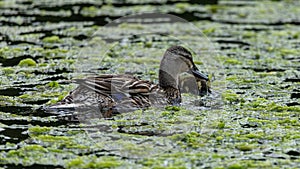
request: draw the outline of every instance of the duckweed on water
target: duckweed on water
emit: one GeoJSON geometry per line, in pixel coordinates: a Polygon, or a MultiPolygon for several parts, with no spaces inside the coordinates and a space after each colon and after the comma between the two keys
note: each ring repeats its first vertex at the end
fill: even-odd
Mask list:
{"type": "MultiPolygon", "coordinates": [[[[60,150],[66,150],[72,151],[78,153],[78,152],[87,151],[89,150],[89,147],[86,145],[79,144],[75,143],[73,139],[69,137],[65,136],[55,136],[49,135],[45,134],[47,135],[31,135],[31,137],[35,140],[41,142],[39,143],[45,146],[60,150]]],[[[42,134],[43,133],[39,133],[37,134],[42,134]]],[[[38,133],[34,133],[36,134],[38,133]]]]}
{"type": "Polygon", "coordinates": [[[85,156],[83,157],[79,157],[75,159],[71,160],[67,163],[66,168],[81,168],[85,169],[94,168],[115,168],[122,165],[123,161],[122,163],[118,158],[112,157],[104,157],[98,158],[95,156],[93,156],[89,157],[85,156]]]}
{"type": "Polygon", "coordinates": [[[60,165],[64,164],[62,158],[68,158],[72,157],[72,154],[65,152],[63,154],[60,152],[58,153],[45,148],[39,145],[24,145],[26,146],[20,148],[16,150],[11,150],[6,153],[5,154],[5,158],[0,157],[0,160],[2,164],[4,162],[17,165],[20,164],[24,166],[30,166],[34,164],[39,164],[60,165]]]}
{"type": "Polygon", "coordinates": [[[61,41],[61,39],[57,36],[50,36],[52,37],[47,37],[43,38],[43,40],[42,41],[46,43],[60,43],[61,41]]]}
{"type": "Polygon", "coordinates": [[[52,88],[58,88],[60,86],[58,82],[56,81],[51,81],[53,82],[49,82],[47,85],[52,88]]]}
{"type": "MultiPolygon", "coordinates": [[[[42,141],[52,143],[63,143],[72,142],[72,138],[65,136],[60,136],[44,135],[38,135],[34,137],[42,141]]],[[[48,129],[44,129],[44,131],[46,130],[48,129]]],[[[41,134],[43,133],[38,133],[41,134]]]]}
{"type": "Polygon", "coordinates": [[[225,128],[225,124],[227,124],[223,121],[221,121],[217,124],[217,128],[221,129],[225,128]]]}
{"type": "MultiPolygon", "coordinates": [[[[115,28],[97,26],[92,22],[66,22],[64,16],[59,23],[41,21],[46,17],[52,16],[53,12],[43,9],[47,16],[36,17],[34,21],[26,17],[39,14],[25,8],[33,5],[39,7],[43,2],[33,0],[31,4],[27,3],[6,3],[4,14],[11,11],[18,13],[19,6],[26,15],[14,19],[4,16],[5,21],[1,29],[1,45],[6,47],[0,48],[1,76],[1,87],[0,106],[6,113],[0,112],[1,120],[1,138],[9,139],[11,133],[18,135],[14,143],[4,140],[5,144],[1,145],[0,160],[1,166],[19,164],[23,166],[29,166],[33,164],[48,165],[69,168],[218,168],[226,169],[231,168],[297,168],[299,163],[298,155],[289,155],[286,150],[291,149],[299,152],[297,142],[300,137],[299,129],[298,82],[298,58],[297,39],[299,35],[299,27],[293,23],[299,15],[299,1],[264,2],[228,1],[219,0],[219,5],[200,6],[186,3],[161,5],[160,9],[170,13],[179,11],[179,16],[194,16],[196,20],[203,17],[204,21],[194,22],[210,39],[220,56],[216,56],[216,64],[223,65],[211,71],[209,62],[200,62],[207,53],[209,59],[214,58],[195,38],[197,34],[182,23],[144,25],[138,24],[122,24],[115,28]],[[165,36],[167,29],[177,37],[182,37],[189,43],[189,47],[198,50],[200,54],[195,56],[195,62],[202,71],[211,75],[213,91],[220,87],[213,80],[218,78],[212,73],[223,73],[228,84],[223,90],[222,98],[225,104],[222,111],[213,109],[204,110],[196,105],[192,110],[186,110],[184,106],[178,107],[169,106],[164,110],[151,109],[117,115],[109,119],[95,119],[92,126],[88,124],[77,124],[61,122],[54,117],[38,117],[42,112],[31,112],[30,109],[41,106],[45,106],[43,102],[30,102],[51,99],[47,104],[54,104],[76,86],[63,83],[68,79],[77,78],[85,75],[78,75],[72,65],[78,64],[78,54],[97,46],[101,46],[100,50],[112,45],[111,40],[122,40],[115,43],[114,50],[108,53],[99,65],[110,70],[91,70],[95,73],[119,73],[136,72],[141,78],[156,81],[162,49],[172,45],[183,43],[165,36]],[[13,86],[22,89],[17,96],[6,96],[6,88],[13,86]],[[125,36],[129,34],[144,31],[157,33],[157,36],[125,36]],[[22,59],[33,58],[37,65],[18,65],[22,59]],[[95,137],[93,143],[88,142],[84,129],[90,129],[95,137]],[[19,26],[7,26],[7,25],[25,23],[19,26]],[[39,125],[29,126],[35,122],[39,125]],[[38,25],[31,25],[31,21],[38,25]],[[104,127],[100,131],[97,127],[104,127]]],[[[101,18],[104,13],[107,20],[132,11],[155,10],[158,6],[150,5],[137,5],[129,8],[117,7],[112,4],[101,7],[101,3],[91,2],[91,8],[87,7],[80,11],[64,9],[63,13],[96,16],[101,18]]],[[[93,63],[100,60],[98,55],[87,59],[93,63]]],[[[55,4],[56,9],[62,6],[55,4]]],[[[76,2],[76,7],[81,5],[76,2]]]]}
{"type": "Polygon", "coordinates": [[[245,169],[247,168],[242,165],[238,163],[234,164],[233,164],[229,166],[228,165],[228,169],[245,169]]]}
{"type": "Polygon", "coordinates": [[[236,145],[236,148],[242,151],[250,151],[254,149],[255,148],[257,148],[257,146],[246,143],[242,143],[244,144],[240,144],[236,145]]]}
{"type": "Polygon", "coordinates": [[[22,67],[25,67],[36,66],[36,62],[32,59],[30,58],[26,58],[28,59],[24,59],[20,61],[18,65],[22,67]]]}
{"type": "Polygon", "coordinates": [[[184,142],[183,147],[188,146],[186,147],[196,148],[203,147],[204,145],[201,141],[200,136],[202,135],[199,133],[195,132],[191,132],[187,134],[185,134],[182,136],[178,135],[180,139],[180,140],[183,144],[184,142]]]}
{"type": "Polygon", "coordinates": [[[234,93],[231,91],[227,91],[224,93],[222,93],[222,96],[223,100],[230,102],[228,103],[233,103],[241,101],[240,100],[240,96],[238,94],[234,93]]]}
{"type": "Polygon", "coordinates": [[[25,145],[27,146],[20,148],[22,149],[16,150],[11,150],[7,153],[7,157],[14,157],[12,156],[21,157],[26,157],[27,155],[31,155],[35,153],[38,153],[39,154],[48,152],[49,151],[45,148],[39,145],[25,145]]]}
{"type": "Polygon", "coordinates": [[[165,109],[169,111],[180,111],[181,108],[178,106],[166,106],[165,109]]]}
{"type": "Polygon", "coordinates": [[[15,69],[11,67],[5,67],[7,68],[3,68],[2,70],[4,74],[11,74],[15,72],[15,69]]]}
{"type": "Polygon", "coordinates": [[[28,94],[23,94],[18,97],[22,99],[33,98],[33,96],[28,94]]]}
{"type": "Polygon", "coordinates": [[[235,65],[239,65],[243,63],[236,59],[226,59],[224,63],[227,64],[235,65]]]}
{"type": "Polygon", "coordinates": [[[216,141],[220,141],[219,142],[223,140],[224,138],[221,136],[217,136],[216,139],[216,141]]]}
{"type": "Polygon", "coordinates": [[[249,109],[258,111],[259,110],[263,111],[278,112],[288,111],[291,112],[300,112],[300,110],[299,106],[292,106],[280,105],[277,103],[270,101],[269,101],[264,98],[257,98],[252,101],[244,104],[244,106],[249,107],[249,109]]]}
{"type": "Polygon", "coordinates": [[[27,130],[29,130],[29,134],[35,135],[39,135],[48,133],[51,129],[51,127],[47,127],[33,126],[35,127],[31,127],[27,130]]]}

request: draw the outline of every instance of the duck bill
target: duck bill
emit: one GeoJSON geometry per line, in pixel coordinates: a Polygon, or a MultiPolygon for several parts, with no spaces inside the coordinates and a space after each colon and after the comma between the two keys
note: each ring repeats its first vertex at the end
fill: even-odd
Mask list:
{"type": "Polygon", "coordinates": [[[200,72],[199,71],[197,67],[193,67],[192,70],[191,68],[189,72],[195,76],[195,77],[206,80],[207,82],[209,80],[208,76],[200,72]]]}

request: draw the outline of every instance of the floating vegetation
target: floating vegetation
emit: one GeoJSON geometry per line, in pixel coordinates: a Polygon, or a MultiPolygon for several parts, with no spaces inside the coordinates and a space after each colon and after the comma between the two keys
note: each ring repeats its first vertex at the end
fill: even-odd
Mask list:
{"type": "Polygon", "coordinates": [[[173,0],[156,1],[150,0],[138,1],[134,0],[114,1],[81,1],[77,0],[63,1],[18,0],[20,1],[0,1],[0,85],[0,168],[215,168],[237,169],[252,168],[298,168],[300,161],[300,133],[299,82],[300,30],[299,26],[300,2],[296,0],[268,1],[236,1],[232,0],[204,1],[211,3],[203,5],[195,1],[173,0]],[[161,57],[166,48],[178,44],[183,45],[192,50],[195,62],[211,79],[212,95],[204,97],[183,94],[184,102],[181,106],[167,106],[162,109],[153,108],[114,115],[111,119],[93,118],[80,123],[76,113],[61,111],[51,114],[43,109],[63,99],[77,85],[72,83],[72,79],[98,74],[121,73],[131,74],[140,78],[157,82],[158,70],[161,57]],[[198,27],[199,31],[192,29],[185,23],[170,23],[162,18],[152,18],[152,24],[142,24],[151,21],[129,19],[128,22],[113,26],[102,26],[124,15],[143,12],[159,12],[173,14],[189,21],[198,27]],[[201,41],[201,36],[207,36],[210,41],[201,41]],[[221,104],[215,108],[206,102],[221,104]],[[218,79],[222,75],[227,78],[218,79]],[[219,100],[214,102],[216,96],[219,100]]]}
{"type": "Polygon", "coordinates": [[[22,67],[35,66],[36,66],[36,62],[32,59],[28,58],[26,59],[24,59],[20,61],[18,65],[22,67]]]}

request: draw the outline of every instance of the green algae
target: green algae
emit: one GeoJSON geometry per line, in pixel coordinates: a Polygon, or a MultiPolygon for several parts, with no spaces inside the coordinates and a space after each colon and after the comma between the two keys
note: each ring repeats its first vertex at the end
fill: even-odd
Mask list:
{"type": "Polygon", "coordinates": [[[32,59],[30,58],[26,58],[28,59],[21,60],[18,65],[22,67],[35,66],[36,66],[36,62],[32,59]]]}
{"type": "Polygon", "coordinates": [[[287,112],[285,111],[292,112],[300,112],[300,108],[297,106],[291,106],[281,105],[277,103],[270,101],[264,98],[258,98],[254,99],[252,100],[254,101],[246,103],[243,105],[249,107],[249,109],[258,111],[259,110],[273,112],[287,112]]]}
{"type": "Polygon", "coordinates": [[[70,154],[61,156],[61,153],[54,153],[47,149],[39,145],[27,145],[17,150],[11,150],[9,151],[5,154],[6,158],[0,157],[2,163],[3,162],[8,162],[11,164],[16,164],[14,165],[20,164],[24,166],[30,166],[34,164],[43,164],[56,165],[61,164],[62,160],[56,159],[55,160],[55,156],[58,157],[62,157],[73,156],[70,154]]]}
{"type": "Polygon", "coordinates": [[[57,43],[61,42],[61,39],[57,36],[50,36],[52,37],[47,37],[43,38],[43,40],[42,41],[46,43],[57,43]]]}
{"type": "Polygon", "coordinates": [[[35,135],[37,135],[49,133],[49,131],[52,129],[50,127],[46,127],[34,126],[35,127],[30,127],[28,130],[30,134],[35,135]]]}
{"type": "Polygon", "coordinates": [[[153,169],[186,169],[186,167],[182,166],[167,166],[169,167],[161,166],[154,166],[153,169]]]}
{"type": "Polygon", "coordinates": [[[181,145],[184,147],[188,146],[186,147],[197,148],[205,146],[203,145],[205,144],[201,143],[200,137],[201,135],[199,133],[195,132],[190,132],[190,133],[182,135],[177,135],[173,138],[175,138],[175,140],[180,139],[181,145]]]}
{"type": "Polygon", "coordinates": [[[77,159],[70,160],[67,164],[67,168],[73,168],[78,167],[79,168],[83,168],[83,166],[84,162],[82,158],[75,158],[77,159]]]}
{"type": "Polygon", "coordinates": [[[4,68],[1,70],[5,73],[3,74],[11,74],[15,72],[15,69],[14,69],[10,67],[6,67],[8,68],[4,68]]]}
{"type": "Polygon", "coordinates": [[[61,143],[59,142],[67,143],[71,141],[72,139],[68,137],[64,136],[59,136],[43,135],[39,135],[35,138],[45,142],[56,143],[61,143]]]}
{"type": "Polygon", "coordinates": [[[208,10],[212,13],[216,13],[221,10],[223,10],[227,8],[227,6],[221,5],[209,5],[205,7],[208,9],[206,10],[208,10]]]}
{"type": "Polygon", "coordinates": [[[243,63],[236,59],[226,59],[224,63],[227,64],[238,65],[243,63]]]}
{"type": "Polygon", "coordinates": [[[14,156],[23,158],[32,153],[47,153],[48,151],[47,149],[39,145],[28,145],[24,147],[23,147],[19,150],[12,150],[7,153],[7,157],[10,158],[8,157],[12,157],[14,156]]]}
{"type": "Polygon", "coordinates": [[[229,103],[239,102],[241,98],[240,97],[239,95],[234,93],[230,91],[226,91],[225,93],[222,93],[222,98],[226,101],[231,102],[229,103]]]}
{"type": "Polygon", "coordinates": [[[69,137],[65,136],[59,136],[47,135],[48,131],[44,132],[45,129],[40,129],[38,130],[40,131],[36,132],[37,129],[34,130],[36,131],[33,131],[30,133],[32,138],[35,140],[40,142],[41,144],[50,148],[51,146],[52,150],[54,150],[58,152],[60,152],[60,150],[65,150],[77,152],[89,150],[89,148],[87,145],[79,144],[73,141],[73,139],[69,137]]]}
{"type": "Polygon", "coordinates": [[[257,147],[256,145],[246,144],[248,143],[244,144],[243,143],[241,144],[236,145],[236,148],[240,150],[241,151],[250,151],[257,147]]]}
{"type": "Polygon", "coordinates": [[[208,35],[213,34],[216,30],[217,29],[213,27],[211,28],[210,28],[202,30],[203,34],[208,35]]]}
{"type": "Polygon", "coordinates": [[[85,16],[95,17],[97,14],[98,9],[94,6],[89,6],[91,7],[85,7],[82,9],[82,13],[83,12],[85,16]]]}
{"type": "Polygon", "coordinates": [[[45,148],[39,145],[28,145],[16,150],[11,150],[7,152],[6,156],[7,158],[1,160],[7,161],[14,160],[14,164],[18,164],[20,163],[26,166],[30,165],[34,163],[35,162],[31,160],[36,160],[36,161],[46,153],[48,153],[48,150],[45,148]]]}
{"type": "Polygon", "coordinates": [[[94,157],[89,158],[91,159],[87,159],[83,160],[82,158],[78,158],[71,160],[67,163],[66,168],[114,168],[118,167],[122,165],[122,162],[116,158],[112,157],[105,157],[98,159],[94,157]]]}
{"type": "Polygon", "coordinates": [[[53,82],[49,82],[47,85],[52,88],[58,88],[60,86],[58,82],[56,81],[51,81],[53,82]]]}
{"type": "MultiPolygon", "coordinates": [[[[220,5],[214,6],[209,5],[204,8],[214,17],[196,23],[218,48],[221,55],[220,63],[224,63],[224,67],[207,72],[211,74],[209,79],[214,79],[214,73],[225,73],[228,84],[221,97],[225,103],[222,113],[213,109],[206,111],[196,106],[188,106],[193,110],[186,110],[183,105],[179,107],[168,107],[164,110],[155,110],[140,111],[113,116],[113,120],[95,120],[94,126],[72,124],[52,126],[53,119],[37,117],[32,113],[28,116],[17,111],[13,113],[8,110],[0,115],[4,124],[3,131],[13,128],[24,127],[19,125],[38,121],[40,126],[30,126],[23,133],[29,132],[30,137],[21,142],[16,146],[6,146],[16,150],[6,150],[10,156],[4,151],[0,152],[1,165],[18,164],[28,166],[35,164],[46,164],[62,166],[68,168],[198,168],[295,168],[300,160],[283,153],[286,148],[299,148],[294,144],[300,139],[299,126],[299,106],[295,104],[298,98],[290,99],[291,93],[296,91],[298,83],[292,82],[297,76],[297,57],[299,50],[295,49],[299,35],[299,27],[285,23],[289,18],[298,15],[280,11],[285,8],[297,12],[297,2],[290,1],[291,5],[287,5],[287,0],[276,3],[254,2],[250,5],[244,4],[249,2],[220,1],[220,5]],[[73,129],[82,126],[98,132],[92,133],[95,137],[92,143],[85,142],[87,137],[82,131],[73,129]],[[241,42],[248,42],[248,46],[236,45],[241,42]],[[108,128],[99,130],[97,124],[108,128]],[[284,159],[280,159],[276,154],[283,155],[284,159]],[[223,43],[217,43],[223,40],[228,40],[223,43]],[[236,44],[231,44],[233,38],[236,44]],[[39,127],[44,125],[50,127],[39,127]]],[[[123,38],[122,34],[135,31],[148,30],[147,26],[139,24],[121,24],[118,29],[111,27],[94,36],[93,42],[84,39],[80,42],[72,39],[81,34],[89,37],[100,27],[82,23],[66,23],[62,21],[58,27],[56,23],[46,23],[45,25],[56,37],[46,33],[47,37],[43,38],[45,33],[29,33],[41,31],[41,27],[33,27],[25,31],[26,26],[17,29],[25,32],[25,36],[11,30],[12,40],[25,40],[37,43],[48,43],[43,47],[27,45],[28,49],[18,45],[0,48],[0,58],[10,59],[24,55],[29,55],[36,61],[36,66],[16,67],[19,61],[6,67],[1,67],[1,87],[4,91],[9,86],[20,85],[23,90],[19,96],[10,96],[0,95],[1,107],[16,106],[23,112],[22,106],[24,102],[46,98],[51,99],[47,104],[52,104],[62,99],[74,86],[65,83],[65,79],[78,78],[76,73],[54,71],[65,67],[69,70],[77,70],[70,67],[77,62],[77,53],[87,45],[101,44],[104,49],[106,38],[123,38]],[[31,85],[23,88],[22,84],[31,85]],[[72,44],[77,46],[71,49],[72,44]]],[[[163,49],[176,43],[160,37],[142,39],[139,43],[116,44],[123,47],[117,48],[97,66],[107,66],[103,63],[109,63],[113,70],[95,72],[98,73],[124,73],[133,66],[135,70],[158,64],[149,70],[138,75],[146,79],[157,80],[157,70],[163,49]],[[136,60],[136,56],[142,57],[136,60]]],[[[153,29],[158,32],[164,32],[170,27],[178,36],[192,31],[182,24],[157,24],[153,29]]],[[[112,5],[106,5],[102,9],[98,6],[85,9],[81,11],[86,16],[99,16],[103,13],[114,13],[119,10],[112,5]]],[[[177,12],[191,11],[196,15],[201,17],[202,9],[198,6],[181,4],[175,4],[172,10],[177,12]],[[194,13],[193,8],[201,10],[194,13]]],[[[120,8],[122,14],[129,12],[155,8],[139,6],[128,10],[120,8]]],[[[208,65],[200,60],[196,62],[201,70],[208,65]]],[[[192,41],[196,36],[185,35],[186,39],[192,41]]],[[[202,44],[195,40],[193,44],[198,49],[202,44]]],[[[0,139],[7,135],[2,131],[0,139]]],[[[170,9],[162,5],[164,10],[170,9]]],[[[25,103],[29,106],[34,107],[29,103],[25,103]]]]}
{"type": "Polygon", "coordinates": [[[225,128],[226,124],[224,121],[220,121],[219,123],[218,121],[217,128],[221,129],[225,128]]]}
{"type": "Polygon", "coordinates": [[[166,106],[165,109],[169,111],[180,111],[181,108],[178,106],[166,106]]]}
{"type": "Polygon", "coordinates": [[[228,165],[228,169],[243,169],[247,168],[242,165],[238,163],[234,164],[233,164],[229,166],[228,165]]]}

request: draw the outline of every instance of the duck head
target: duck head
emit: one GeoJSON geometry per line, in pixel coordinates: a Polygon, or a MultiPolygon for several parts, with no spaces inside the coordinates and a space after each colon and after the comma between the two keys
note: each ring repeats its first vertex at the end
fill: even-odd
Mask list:
{"type": "Polygon", "coordinates": [[[193,61],[192,54],[186,48],[179,46],[172,46],[166,50],[160,64],[159,77],[159,84],[163,89],[170,88],[178,89],[179,83],[179,75],[184,72],[186,72],[193,75],[194,77],[198,79],[202,79],[206,81],[208,81],[208,76],[200,72],[193,61]]]}

